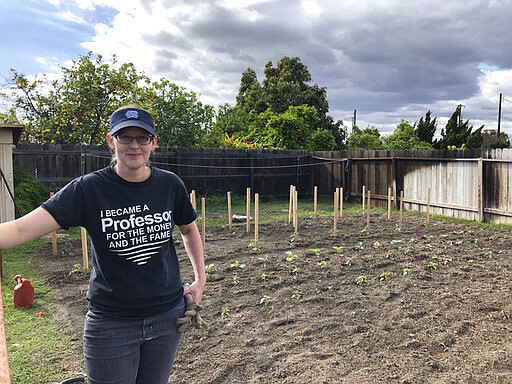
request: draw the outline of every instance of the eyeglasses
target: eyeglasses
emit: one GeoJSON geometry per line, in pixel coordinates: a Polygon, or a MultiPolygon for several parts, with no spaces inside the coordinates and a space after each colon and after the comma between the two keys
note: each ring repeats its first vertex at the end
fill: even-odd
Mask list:
{"type": "Polygon", "coordinates": [[[115,137],[118,141],[119,143],[124,144],[131,144],[133,140],[134,139],[135,139],[139,145],[147,145],[152,141],[153,137],[154,136],[148,135],[135,136],[125,135],[116,135],[115,137]]]}

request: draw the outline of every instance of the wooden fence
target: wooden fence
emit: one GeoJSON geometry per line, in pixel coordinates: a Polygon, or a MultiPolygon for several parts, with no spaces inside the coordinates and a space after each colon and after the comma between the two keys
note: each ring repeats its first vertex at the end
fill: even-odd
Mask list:
{"type": "MultiPolygon", "coordinates": [[[[361,201],[363,188],[371,192],[372,200],[384,205],[390,188],[394,202],[398,207],[400,192],[404,193],[404,209],[426,211],[428,201],[431,209],[429,213],[472,220],[512,224],[512,149],[488,151],[478,150],[434,151],[340,151],[318,152],[298,151],[158,148],[151,160],[154,165],[174,172],[181,176],[188,188],[203,196],[224,195],[227,190],[235,195],[244,196],[247,187],[262,197],[288,198],[290,185],[295,185],[300,197],[312,198],[314,185],[318,187],[319,196],[331,196],[336,187],[343,187],[345,201],[361,201]]],[[[58,188],[75,177],[105,167],[110,161],[111,155],[107,147],[19,144],[13,152],[14,167],[31,173],[44,182],[58,188]]]]}

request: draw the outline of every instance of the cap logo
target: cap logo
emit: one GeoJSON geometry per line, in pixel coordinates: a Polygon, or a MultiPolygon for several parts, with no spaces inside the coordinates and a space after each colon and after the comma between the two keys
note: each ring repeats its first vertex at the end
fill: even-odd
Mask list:
{"type": "Polygon", "coordinates": [[[138,119],[138,111],[134,110],[128,110],[126,113],[126,117],[129,118],[138,119]]]}

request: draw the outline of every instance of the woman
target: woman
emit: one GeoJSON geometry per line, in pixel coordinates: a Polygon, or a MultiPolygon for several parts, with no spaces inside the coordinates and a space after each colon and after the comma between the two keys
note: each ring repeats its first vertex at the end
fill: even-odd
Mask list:
{"type": "Polygon", "coordinates": [[[112,165],[73,180],[47,201],[30,213],[14,221],[0,224],[0,249],[11,248],[38,238],[59,228],[82,226],[86,228],[91,239],[92,267],[87,297],[89,305],[84,328],[84,355],[89,383],[150,384],[167,383],[180,339],[176,322],[185,312],[184,295],[190,293],[197,304],[201,302],[206,282],[202,244],[196,222],[196,213],[191,204],[183,182],[173,173],[148,165],[149,158],[158,143],[152,116],[145,110],[137,107],[127,106],[115,111],[110,119],[110,131],[105,138],[114,155],[112,165]],[[179,229],[196,278],[194,282],[183,289],[172,233],[176,224],[179,229]]]}

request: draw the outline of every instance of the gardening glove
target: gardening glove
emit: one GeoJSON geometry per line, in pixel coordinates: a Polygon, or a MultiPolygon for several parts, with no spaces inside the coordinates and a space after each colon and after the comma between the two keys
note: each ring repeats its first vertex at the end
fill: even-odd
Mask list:
{"type": "Polygon", "coordinates": [[[198,329],[207,328],[206,322],[201,318],[200,311],[203,308],[195,302],[191,294],[185,294],[185,311],[184,316],[177,320],[178,330],[181,333],[185,332],[191,326],[198,329]]]}

